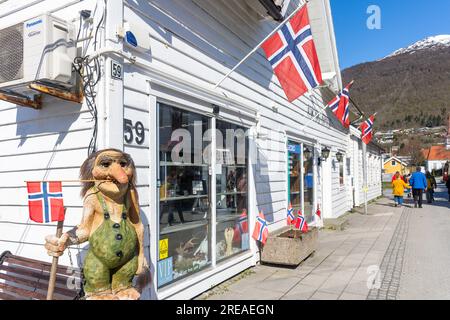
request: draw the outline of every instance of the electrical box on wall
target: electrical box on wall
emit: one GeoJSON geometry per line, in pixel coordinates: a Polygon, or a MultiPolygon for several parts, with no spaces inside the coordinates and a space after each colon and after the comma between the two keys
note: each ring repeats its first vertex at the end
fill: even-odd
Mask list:
{"type": "Polygon", "coordinates": [[[38,82],[65,88],[73,87],[76,77],[72,71],[72,64],[76,54],[76,45],[74,41],[74,29],[71,24],[48,14],[45,14],[0,30],[0,90],[22,94],[26,94],[31,91],[28,86],[32,82],[38,82]]]}

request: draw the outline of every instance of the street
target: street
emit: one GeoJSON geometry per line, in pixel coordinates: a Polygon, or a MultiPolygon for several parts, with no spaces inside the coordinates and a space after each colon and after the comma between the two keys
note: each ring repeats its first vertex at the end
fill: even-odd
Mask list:
{"type": "Polygon", "coordinates": [[[450,207],[445,186],[440,184],[435,195],[436,202],[432,204],[424,204],[422,209],[414,209],[412,198],[405,198],[405,207],[394,207],[390,191],[386,190],[385,197],[368,206],[368,214],[364,216],[362,208],[347,216],[348,224],[344,231],[321,230],[319,236],[319,249],[295,269],[276,266],[258,265],[196,298],[217,300],[238,299],[246,300],[269,299],[282,299],[301,300],[305,299],[378,300],[417,299],[450,299],[450,207]]]}

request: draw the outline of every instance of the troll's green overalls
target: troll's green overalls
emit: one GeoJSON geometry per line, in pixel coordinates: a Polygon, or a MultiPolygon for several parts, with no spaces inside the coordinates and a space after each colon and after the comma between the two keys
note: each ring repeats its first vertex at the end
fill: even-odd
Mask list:
{"type": "Polygon", "coordinates": [[[89,238],[90,247],[84,262],[83,274],[86,282],[84,288],[87,295],[91,295],[97,293],[110,290],[114,293],[132,286],[132,280],[138,268],[138,244],[136,230],[127,218],[127,205],[123,204],[122,219],[120,223],[116,223],[111,220],[105,201],[98,191],[94,190],[103,209],[104,221],[93,234],[89,238]]]}

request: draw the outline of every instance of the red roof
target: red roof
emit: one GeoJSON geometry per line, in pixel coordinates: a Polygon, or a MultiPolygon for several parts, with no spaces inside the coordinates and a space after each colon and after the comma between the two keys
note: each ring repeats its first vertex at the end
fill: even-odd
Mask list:
{"type": "Polygon", "coordinates": [[[446,145],[438,145],[436,146],[432,146],[431,148],[427,149],[422,149],[423,154],[426,160],[450,160],[450,150],[446,149],[446,145]]]}

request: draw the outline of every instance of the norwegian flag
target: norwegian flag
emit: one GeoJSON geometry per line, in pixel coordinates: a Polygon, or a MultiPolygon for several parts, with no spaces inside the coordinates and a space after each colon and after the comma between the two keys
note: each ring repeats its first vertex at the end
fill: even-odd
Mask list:
{"type": "Polygon", "coordinates": [[[300,210],[298,212],[297,220],[296,218],[295,228],[302,231],[303,233],[308,232],[308,226],[306,220],[302,214],[300,210]]]}
{"type": "Polygon", "coordinates": [[[290,225],[295,223],[295,217],[293,211],[295,210],[292,208],[292,204],[290,203],[288,208],[287,211],[287,225],[290,225]]]}
{"type": "Polygon", "coordinates": [[[241,235],[247,233],[248,233],[248,218],[246,209],[244,209],[242,213],[237,220],[235,226],[234,231],[233,242],[238,243],[241,241],[241,235]]]}
{"type": "Polygon", "coordinates": [[[61,182],[27,182],[28,198],[29,211],[30,219],[39,223],[47,223],[55,221],[63,221],[65,217],[64,214],[64,208],[61,182]]]}
{"type": "Polygon", "coordinates": [[[322,75],[309,21],[307,6],[305,5],[285,24],[272,36],[261,45],[290,103],[311,89],[316,87],[322,83],[322,75]]]}
{"type": "Polygon", "coordinates": [[[361,137],[362,141],[366,144],[369,144],[372,138],[373,134],[373,127],[374,119],[375,115],[371,115],[365,122],[361,124],[360,129],[361,127],[361,137]]]}
{"type": "Polygon", "coordinates": [[[349,104],[350,100],[349,89],[353,85],[353,81],[351,81],[335,98],[328,103],[328,106],[345,128],[349,128],[350,124],[349,115],[349,104]]]}
{"type": "Polygon", "coordinates": [[[317,208],[316,214],[320,219],[321,215],[321,212],[319,204],[318,203],[317,208]]]}
{"type": "Polygon", "coordinates": [[[265,244],[269,234],[267,222],[265,219],[264,214],[260,212],[256,220],[255,226],[252,237],[263,244],[265,244]]]}

